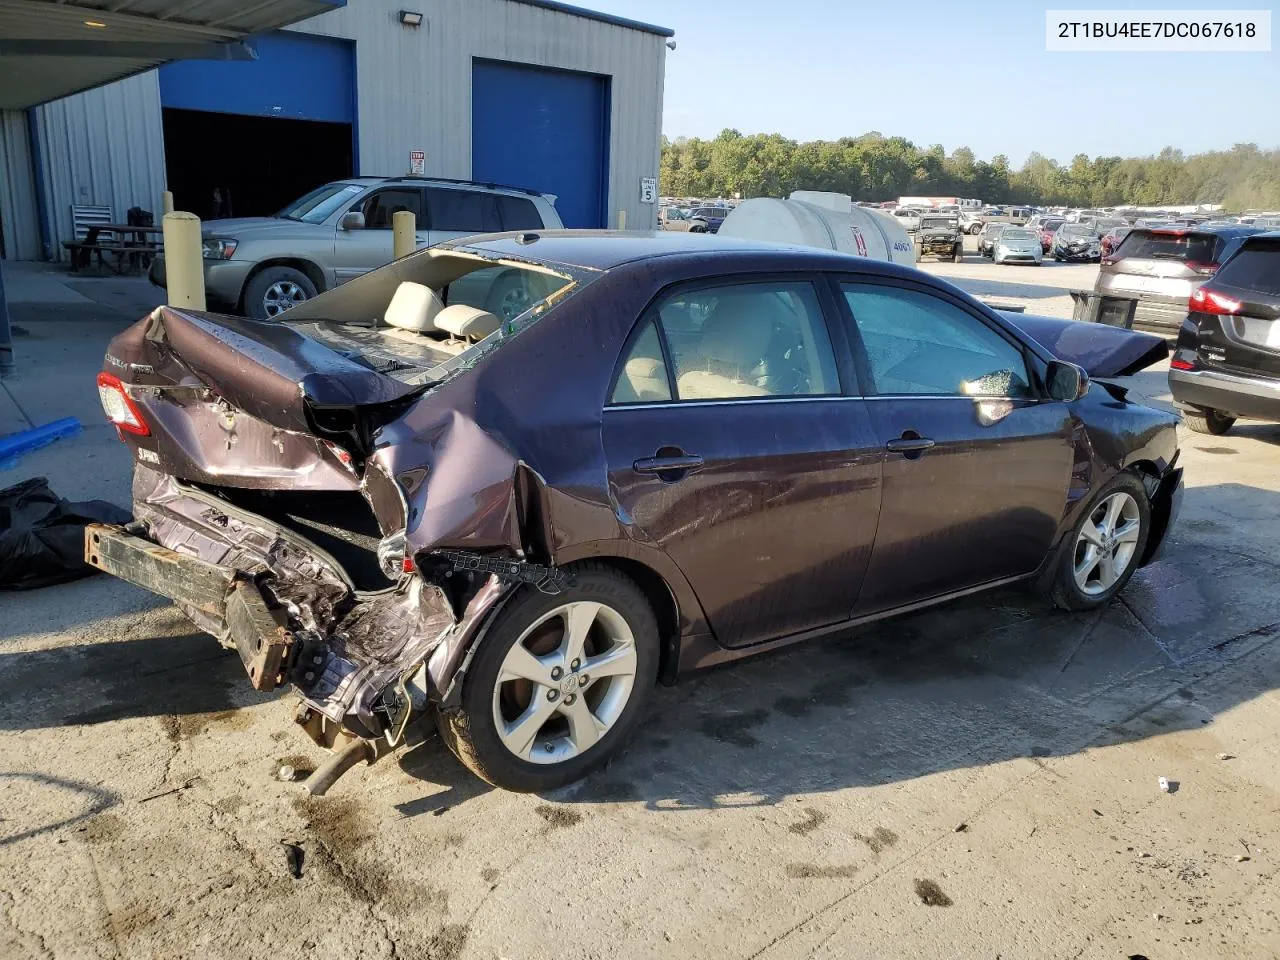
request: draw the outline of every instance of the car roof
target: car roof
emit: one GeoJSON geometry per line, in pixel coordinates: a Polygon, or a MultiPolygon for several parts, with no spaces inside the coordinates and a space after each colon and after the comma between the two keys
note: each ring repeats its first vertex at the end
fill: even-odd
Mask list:
{"type": "Polygon", "coordinates": [[[448,241],[436,247],[476,252],[484,256],[533,261],[542,264],[605,271],[629,263],[656,258],[698,258],[731,261],[737,257],[766,254],[777,259],[779,267],[789,269],[838,270],[855,268],[862,272],[881,272],[888,276],[912,276],[914,271],[891,263],[819,248],[682,232],[658,231],[545,230],[491,234],[448,241]],[[531,241],[520,241],[520,237],[537,237],[531,241]]]}
{"type": "Polygon", "coordinates": [[[534,196],[543,196],[541,192],[529,188],[501,183],[412,175],[403,175],[399,176],[365,176],[346,178],[335,182],[352,184],[367,187],[398,182],[473,187],[492,190],[504,190],[534,196]]]}
{"type": "Polygon", "coordinates": [[[1228,239],[1251,236],[1262,232],[1262,228],[1252,227],[1247,225],[1229,224],[1218,225],[1212,224],[1197,224],[1183,227],[1175,224],[1163,227],[1142,227],[1134,229],[1160,233],[1191,233],[1212,234],[1228,239]]]}

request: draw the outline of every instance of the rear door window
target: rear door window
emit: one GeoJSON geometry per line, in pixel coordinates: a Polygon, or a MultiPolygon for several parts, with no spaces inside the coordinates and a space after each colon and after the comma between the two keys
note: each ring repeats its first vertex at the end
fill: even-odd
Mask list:
{"type": "Polygon", "coordinates": [[[491,193],[464,189],[436,188],[427,190],[427,201],[430,229],[440,231],[475,233],[499,232],[503,229],[496,195],[491,193]]]}
{"type": "Polygon", "coordinates": [[[1245,247],[1225,264],[1217,273],[1217,280],[1226,285],[1274,296],[1280,296],[1280,242],[1270,243],[1256,243],[1245,247]]]}
{"type": "Polygon", "coordinates": [[[822,310],[812,284],[805,282],[757,282],[728,284],[680,292],[663,301],[657,313],[666,341],[678,400],[708,400],[833,395],[841,393],[834,352],[822,310]]]}

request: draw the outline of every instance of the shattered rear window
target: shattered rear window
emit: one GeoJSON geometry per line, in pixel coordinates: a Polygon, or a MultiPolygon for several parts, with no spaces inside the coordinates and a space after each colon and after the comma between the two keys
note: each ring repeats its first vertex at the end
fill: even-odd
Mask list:
{"type": "Polygon", "coordinates": [[[600,273],[572,268],[573,277],[542,268],[437,249],[424,252],[385,266],[290,311],[282,320],[345,358],[411,385],[434,385],[475,364],[484,355],[506,343],[600,273]],[[387,322],[390,304],[402,284],[429,288],[437,308],[422,331],[387,322]],[[436,325],[452,307],[470,308],[478,326],[476,335],[465,336],[436,325]]]}

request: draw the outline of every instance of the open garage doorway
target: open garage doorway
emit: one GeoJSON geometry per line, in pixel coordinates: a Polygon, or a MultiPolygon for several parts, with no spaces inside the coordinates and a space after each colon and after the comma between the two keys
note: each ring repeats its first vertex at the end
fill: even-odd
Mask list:
{"type": "Polygon", "coordinates": [[[354,174],[352,124],[165,108],[163,118],[167,179],[177,209],[193,212],[203,220],[270,215],[319,185],[354,174]]]}

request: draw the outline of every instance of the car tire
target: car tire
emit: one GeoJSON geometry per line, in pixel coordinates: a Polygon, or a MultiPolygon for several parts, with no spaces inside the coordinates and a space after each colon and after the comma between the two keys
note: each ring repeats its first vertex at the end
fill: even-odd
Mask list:
{"type": "Polygon", "coordinates": [[[500,274],[495,280],[485,301],[486,310],[494,315],[504,323],[513,319],[535,302],[535,292],[530,290],[526,277],[513,270],[500,274]]]}
{"type": "Polygon", "coordinates": [[[1204,408],[1194,412],[1184,412],[1183,419],[1186,426],[1194,432],[1216,436],[1224,435],[1232,428],[1237,418],[1213,409],[1204,408]]]}
{"type": "Polygon", "coordinates": [[[291,267],[275,266],[262,269],[251,277],[244,291],[244,311],[246,316],[260,320],[272,319],[291,307],[317,296],[317,287],[304,272],[291,267]]]}
{"type": "Polygon", "coordinates": [[[1049,598],[1061,609],[1076,611],[1095,609],[1104,605],[1123,589],[1138,566],[1145,550],[1151,524],[1150,505],[1144,485],[1133,473],[1123,472],[1106,484],[1093,498],[1063,542],[1054,576],[1049,589],[1049,598]],[[1091,536],[1085,533],[1087,526],[1093,530],[1091,536]]]}
{"type": "Polygon", "coordinates": [[[658,628],[653,610],[637,584],[606,565],[589,563],[571,569],[570,586],[555,595],[525,587],[505,605],[483,636],[463,679],[460,710],[436,713],[437,726],[446,745],[477,776],[496,787],[517,792],[541,792],[574,782],[615,755],[642,719],[656,683],[660,652],[658,628]],[[575,669],[569,618],[592,617],[575,669]],[[591,663],[604,664],[606,656],[620,673],[590,677],[591,663]],[[535,674],[538,679],[521,679],[514,671],[535,674]],[[587,687],[572,686],[585,676],[587,687]]]}

